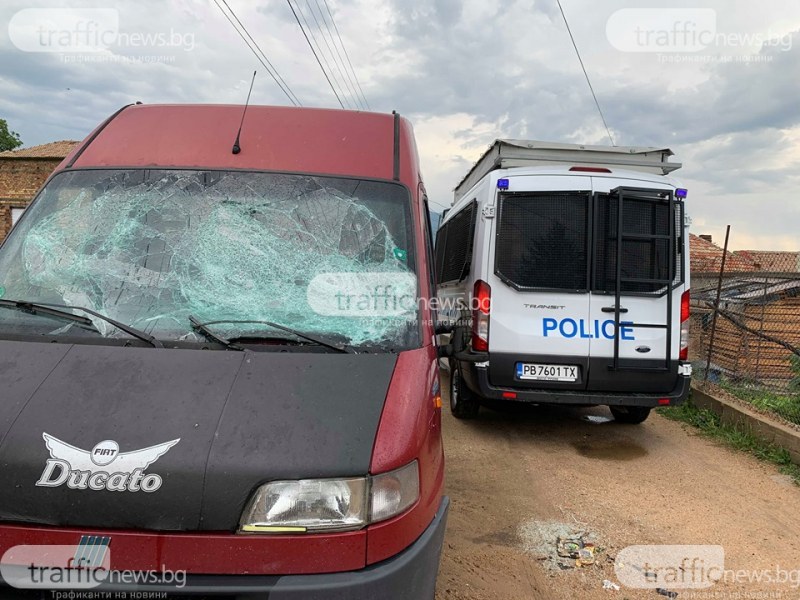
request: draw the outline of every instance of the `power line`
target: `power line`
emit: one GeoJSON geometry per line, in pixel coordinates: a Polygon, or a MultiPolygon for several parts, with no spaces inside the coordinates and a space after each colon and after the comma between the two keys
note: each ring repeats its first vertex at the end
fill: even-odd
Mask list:
{"type": "Polygon", "coordinates": [[[342,65],[341,69],[347,79],[347,88],[351,95],[362,110],[366,110],[366,105],[363,100],[359,97],[355,82],[354,83],[353,78],[348,70],[338,46],[333,36],[333,32],[322,10],[319,0],[315,0],[319,14],[331,40],[331,44],[333,44],[333,48],[336,52],[336,56],[339,57],[339,63],[336,63],[342,65]]]}
{"type": "MultiPolygon", "coordinates": [[[[295,10],[291,3],[291,0],[286,0],[294,16],[296,21],[302,32],[315,58],[339,103],[341,108],[345,108],[343,103],[332,83],[319,58],[319,57],[303,27],[295,10]]],[[[298,9],[299,11],[299,4],[298,9]]]]}
{"type": "Polygon", "coordinates": [[[361,97],[369,110],[370,106],[364,94],[348,53],[340,35],[336,24],[327,1],[328,0],[324,0],[325,6],[338,38],[341,46],[354,77],[357,86],[361,94],[361,97]]]}
{"type": "Polygon", "coordinates": [[[302,106],[299,100],[286,83],[261,49],[249,33],[245,27],[225,0],[222,1],[239,24],[247,36],[251,40],[253,45],[251,45],[231,18],[225,11],[218,0],[214,0],[216,5],[247,46],[267,71],[292,104],[296,106],[302,106]]]}
{"type": "Polygon", "coordinates": [[[253,44],[258,50],[265,60],[273,70],[280,81],[299,106],[302,106],[301,102],[293,92],[274,66],[269,60],[266,55],[255,40],[249,33],[244,25],[233,10],[231,9],[226,0],[222,0],[222,1],[231,13],[244,32],[252,42],[253,44]]]}
{"type": "Polygon", "coordinates": [[[343,67],[343,62],[337,48],[330,29],[327,24],[318,1],[316,0],[317,9],[328,32],[328,35],[333,43],[333,48],[329,42],[311,5],[310,0],[306,0],[306,3],[318,30],[322,38],[325,43],[334,65],[350,96],[357,108],[362,108],[360,100],[355,93],[352,84],[352,80],[349,75],[343,67]],[[339,55],[342,66],[341,68],[334,54],[334,47],[339,55]]]}
{"type": "Polygon", "coordinates": [[[609,138],[613,147],[616,145],[610,131],[590,80],[571,30],[561,4],[560,0],[556,0],[573,46],[575,50],[581,67],[598,111],[609,138]]]}
{"type": "MultiPolygon", "coordinates": [[[[340,83],[335,71],[331,67],[327,57],[308,20],[298,1],[296,0],[297,7],[304,21],[313,41],[316,45],[320,55],[328,71],[340,92],[342,97],[347,105],[347,108],[351,108],[351,103],[348,99],[343,86],[340,83]]],[[[327,45],[327,42],[322,32],[318,21],[309,1],[311,0],[306,0],[306,6],[311,15],[314,19],[316,24],[316,28],[327,45]]],[[[334,66],[338,67],[335,63],[334,57],[334,66]]],[[[329,51],[330,47],[328,43],[329,51]]]]}
{"type": "Polygon", "coordinates": [[[452,205],[448,206],[440,202],[435,201],[428,199],[429,205],[432,205],[446,210],[452,207],[452,205]]]}

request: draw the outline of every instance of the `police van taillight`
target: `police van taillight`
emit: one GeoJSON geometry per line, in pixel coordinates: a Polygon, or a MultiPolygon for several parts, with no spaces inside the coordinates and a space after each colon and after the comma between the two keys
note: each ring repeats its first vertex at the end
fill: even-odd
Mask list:
{"type": "Polygon", "coordinates": [[[688,360],[689,332],[690,304],[690,291],[686,290],[681,297],[681,309],[680,316],[681,326],[680,345],[679,360],[688,360]]]}
{"type": "Polygon", "coordinates": [[[489,320],[491,304],[491,288],[485,281],[477,280],[474,285],[472,303],[472,334],[471,338],[473,351],[484,352],[488,351],[489,320]]]}

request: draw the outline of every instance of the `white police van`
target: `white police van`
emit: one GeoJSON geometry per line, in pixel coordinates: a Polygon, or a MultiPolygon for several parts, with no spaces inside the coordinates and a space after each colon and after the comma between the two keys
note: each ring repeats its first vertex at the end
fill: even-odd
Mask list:
{"type": "Polygon", "coordinates": [[[497,140],[456,187],[454,203],[441,222],[436,241],[440,333],[452,333],[441,354],[449,357],[451,413],[460,418],[476,417],[482,401],[511,400],[541,404],[608,405],[618,422],[642,423],[654,406],[680,404],[688,395],[691,372],[688,356],[689,278],[689,246],[684,205],[686,193],[668,174],[682,165],[667,161],[673,153],[667,148],[589,146],[515,140],[497,140]]]}

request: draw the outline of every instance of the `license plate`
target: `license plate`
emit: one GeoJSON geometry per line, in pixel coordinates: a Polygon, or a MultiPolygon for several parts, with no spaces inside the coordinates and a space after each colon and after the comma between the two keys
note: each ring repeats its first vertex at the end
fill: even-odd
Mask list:
{"type": "Polygon", "coordinates": [[[535,364],[527,363],[516,363],[516,375],[518,379],[525,380],[553,381],[564,382],[576,382],[578,378],[578,366],[569,365],[535,364]]]}

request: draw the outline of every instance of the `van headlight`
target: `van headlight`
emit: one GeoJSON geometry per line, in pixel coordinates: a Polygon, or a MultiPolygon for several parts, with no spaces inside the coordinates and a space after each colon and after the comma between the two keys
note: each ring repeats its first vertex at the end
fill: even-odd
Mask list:
{"type": "Polygon", "coordinates": [[[312,479],[270,482],[259,487],[245,508],[240,525],[240,532],[257,533],[297,533],[323,531],[342,531],[357,530],[369,524],[388,519],[406,511],[419,499],[419,477],[418,464],[416,460],[401,468],[375,476],[335,479],[312,479]]]}

